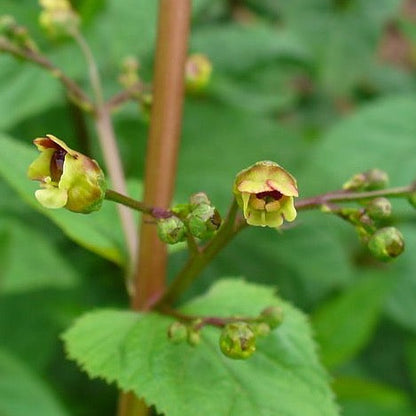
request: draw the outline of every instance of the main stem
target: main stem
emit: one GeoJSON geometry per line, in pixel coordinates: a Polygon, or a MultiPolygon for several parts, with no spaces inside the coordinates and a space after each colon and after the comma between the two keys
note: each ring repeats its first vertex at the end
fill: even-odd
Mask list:
{"type": "MultiPolygon", "coordinates": [[[[145,184],[143,203],[148,206],[155,206],[166,210],[169,206],[173,195],[176,172],[176,167],[182,116],[184,81],[184,69],[186,57],[191,5],[190,0],[160,0],[154,84],[154,95],[146,159],[145,184]]],[[[138,258],[138,265],[135,277],[135,289],[132,301],[133,309],[143,309],[156,297],[164,291],[166,277],[167,255],[166,245],[159,240],[154,222],[150,223],[144,215],[140,235],[140,248],[138,258]]]]}
{"type": "MultiPolygon", "coordinates": [[[[187,48],[191,9],[191,0],[159,0],[159,9],[158,30],[156,50],[153,103],[146,158],[146,165],[143,202],[147,206],[153,206],[168,209],[173,195],[182,116],[184,83],[184,71],[187,48]]],[[[132,308],[138,310],[147,308],[149,304],[163,292],[166,279],[167,257],[166,246],[158,238],[155,225],[148,222],[149,217],[143,215],[140,233],[140,246],[138,256],[138,263],[134,278],[133,294],[131,300],[132,308]]],[[[142,402],[132,394],[122,394],[118,416],[141,416],[148,415],[149,411],[142,402]]]]}

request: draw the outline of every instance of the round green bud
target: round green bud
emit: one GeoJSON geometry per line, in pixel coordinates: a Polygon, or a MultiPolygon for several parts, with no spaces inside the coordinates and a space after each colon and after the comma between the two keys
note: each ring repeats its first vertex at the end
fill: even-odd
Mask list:
{"type": "Polygon", "coordinates": [[[263,322],[259,322],[257,323],[251,325],[251,326],[256,336],[263,337],[264,337],[270,334],[271,330],[270,326],[267,323],[263,322]]]}
{"type": "Polygon", "coordinates": [[[283,321],[283,311],[281,307],[279,306],[269,306],[262,311],[259,317],[259,321],[266,323],[271,329],[274,329],[280,325],[283,321]]]}
{"type": "Polygon", "coordinates": [[[171,216],[171,217],[159,220],[157,224],[157,230],[159,238],[164,242],[168,244],[175,244],[184,240],[186,236],[186,228],[184,223],[180,219],[175,216],[171,216]]]}
{"type": "Polygon", "coordinates": [[[376,231],[371,237],[368,243],[368,247],[373,256],[382,261],[389,261],[397,257],[404,251],[405,245],[403,236],[397,228],[393,227],[385,227],[376,231]]]}
{"type": "Polygon", "coordinates": [[[188,227],[191,234],[196,237],[202,239],[210,238],[219,227],[221,223],[221,219],[219,214],[215,207],[205,203],[201,203],[196,206],[188,216],[188,227]]]}
{"type": "Polygon", "coordinates": [[[379,197],[372,200],[367,205],[365,210],[368,216],[376,221],[386,219],[390,217],[392,212],[392,206],[389,200],[383,197],[379,197]]]}
{"type": "Polygon", "coordinates": [[[169,326],[167,334],[170,341],[176,344],[176,343],[180,343],[186,340],[188,335],[188,331],[187,326],[180,322],[179,321],[175,321],[169,326]]]}
{"type": "Polygon", "coordinates": [[[387,173],[379,169],[371,169],[371,170],[361,173],[355,175],[345,183],[344,182],[343,189],[353,191],[367,191],[374,190],[383,189],[388,186],[389,180],[387,173]]]}
{"type": "Polygon", "coordinates": [[[201,341],[200,331],[193,328],[188,327],[187,340],[188,343],[192,346],[197,346],[201,341]]]}
{"type": "Polygon", "coordinates": [[[192,194],[189,200],[191,206],[196,207],[197,205],[204,204],[211,205],[211,203],[207,195],[203,192],[192,194]]]}
{"type": "Polygon", "coordinates": [[[256,336],[251,326],[246,322],[240,321],[242,322],[236,322],[225,325],[220,336],[219,343],[220,348],[223,354],[232,359],[247,359],[256,351],[256,336]]]}

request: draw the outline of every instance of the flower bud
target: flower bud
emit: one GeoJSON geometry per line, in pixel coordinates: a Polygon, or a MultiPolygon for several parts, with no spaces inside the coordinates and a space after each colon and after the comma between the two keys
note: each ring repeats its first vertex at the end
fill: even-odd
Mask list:
{"type": "Polygon", "coordinates": [[[390,217],[392,212],[392,206],[390,202],[387,198],[382,197],[378,197],[370,201],[367,205],[365,209],[366,214],[372,219],[377,221],[386,219],[390,217]]]}
{"type": "Polygon", "coordinates": [[[193,346],[194,347],[201,343],[201,333],[198,331],[194,329],[190,328],[188,328],[188,336],[187,341],[188,339],[188,344],[193,346]]]}
{"type": "Polygon", "coordinates": [[[256,337],[254,332],[250,325],[246,322],[241,321],[227,324],[222,331],[219,342],[220,348],[224,355],[233,359],[245,359],[251,356],[256,351],[256,337]]]}
{"type": "Polygon", "coordinates": [[[175,321],[169,326],[167,335],[170,341],[176,344],[176,343],[180,343],[186,340],[188,336],[188,331],[187,326],[180,322],[179,321],[175,321]]]}
{"type": "Polygon", "coordinates": [[[202,239],[210,238],[219,227],[221,223],[221,218],[218,211],[212,206],[205,203],[201,203],[194,208],[188,216],[188,227],[191,234],[196,237],[202,239]]]}
{"type": "Polygon", "coordinates": [[[388,186],[389,180],[387,173],[379,169],[373,169],[368,171],[361,173],[355,175],[343,185],[343,189],[351,191],[369,191],[374,190],[383,189],[388,186]]]}
{"type": "Polygon", "coordinates": [[[382,261],[389,261],[400,255],[404,251],[405,245],[403,236],[397,228],[393,227],[385,227],[376,231],[371,237],[368,243],[368,247],[371,253],[378,259],[382,261]]]}
{"type": "Polygon", "coordinates": [[[191,196],[189,200],[191,206],[194,208],[198,205],[203,204],[211,205],[211,202],[208,197],[204,192],[199,192],[192,195],[191,196]]]}
{"type": "Polygon", "coordinates": [[[256,336],[260,337],[264,337],[270,334],[271,330],[271,328],[267,323],[263,322],[259,322],[251,325],[251,327],[253,330],[256,336]]]}
{"type": "Polygon", "coordinates": [[[128,56],[123,60],[121,72],[119,79],[120,84],[125,88],[131,88],[140,81],[140,79],[138,71],[140,66],[136,58],[132,56],[128,56]]]}
{"type": "Polygon", "coordinates": [[[140,109],[144,119],[147,123],[150,120],[153,103],[153,95],[149,93],[142,93],[140,97],[140,109]]]}
{"type": "Polygon", "coordinates": [[[274,329],[280,325],[283,321],[283,311],[281,307],[279,306],[269,306],[262,311],[259,317],[259,321],[266,323],[271,329],[274,329]]]}
{"type": "Polygon", "coordinates": [[[55,36],[70,34],[79,26],[79,17],[76,12],[72,8],[71,3],[67,0],[39,0],[42,10],[38,20],[40,24],[50,35],[55,36]]]}
{"type": "Polygon", "coordinates": [[[105,195],[105,180],[104,175],[97,162],[82,154],[71,149],[62,141],[50,134],[34,140],[35,145],[42,154],[28,167],[28,177],[41,183],[41,189],[35,192],[35,196],[40,203],[47,208],[55,209],[63,207],[71,211],[81,213],[89,213],[100,208],[105,195]]]}
{"type": "Polygon", "coordinates": [[[236,198],[238,205],[243,209],[244,217],[249,225],[260,226],[266,226],[277,228],[281,226],[284,220],[291,222],[295,220],[297,214],[294,205],[293,197],[298,196],[296,180],[283,168],[276,163],[269,161],[261,161],[246,169],[240,172],[236,177],[233,188],[233,192],[236,198]]]}
{"type": "Polygon", "coordinates": [[[185,82],[187,91],[194,93],[197,93],[202,91],[206,88],[210,81],[212,70],[212,65],[209,59],[205,55],[201,54],[193,54],[188,57],[185,66],[185,82]]]}
{"type": "Polygon", "coordinates": [[[186,229],[185,225],[179,218],[175,216],[170,216],[172,217],[164,218],[160,219],[157,224],[157,230],[160,240],[168,244],[175,244],[184,240],[186,236],[186,229]]]}

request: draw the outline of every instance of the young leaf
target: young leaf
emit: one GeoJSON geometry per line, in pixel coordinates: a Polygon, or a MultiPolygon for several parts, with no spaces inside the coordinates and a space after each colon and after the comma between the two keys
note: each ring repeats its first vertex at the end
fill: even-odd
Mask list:
{"type": "Polygon", "coordinates": [[[318,361],[308,322],[302,314],[290,305],[279,300],[270,288],[249,284],[239,280],[228,279],[219,282],[206,294],[184,306],[183,312],[191,314],[228,316],[237,314],[256,316],[264,307],[278,303],[283,307],[285,315],[284,323],[268,337],[259,340],[255,354],[247,361],[233,361],[221,354],[218,344],[219,330],[211,327],[203,329],[201,343],[195,347],[185,344],[173,345],[167,338],[166,331],[173,319],[153,313],[144,314],[111,310],[99,310],[83,316],[63,335],[69,357],[75,360],[92,377],[101,377],[110,382],[115,381],[122,390],[134,392],[168,416],[196,415],[203,416],[219,415],[240,416],[288,414],[310,416],[334,416],[339,414],[328,385],[328,377],[318,361]]]}
{"type": "Polygon", "coordinates": [[[390,287],[390,282],[381,276],[375,275],[364,279],[354,285],[338,297],[332,299],[318,310],[312,321],[317,334],[317,339],[321,346],[320,354],[324,363],[330,367],[335,367],[345,362],[366,345],[370,338],[382,310],[383,303],[390,287]]]}
{"type": "Polygon", "coordinates": [[[4,350],[0,350],[0,414],[6,416],[67,416],[69,415],[40,378],[34,374],[21,362],[16,358],[4,350]]]}

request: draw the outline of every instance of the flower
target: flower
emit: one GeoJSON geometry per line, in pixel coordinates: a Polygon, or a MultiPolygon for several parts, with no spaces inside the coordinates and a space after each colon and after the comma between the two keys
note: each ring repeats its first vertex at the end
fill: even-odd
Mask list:
{"type": "Polygon", "coordinates": [[[236,198],[238,205],[243,209],[244,217],[249,225],[260,226],[267,226],[275,228],[281,226],[284,220],[291,222],[295,220],[297,214],[294,205],[293,197],[297,197],[298,193],[296,180],[283,168],[275,162],[269,161],[261,161],[248,168],[240,172],[236,177],[233,188],[233,192],[236,198]]]}
{"type": "Polygon", "coordinates": [[[66,34],[70,34],[79,24],[79,17],[72,7],[70,1],[66,0],[38,0],[42,10],[39,16],[39,23],[49,34],[53,36],[66,34]]]}
{"type": "Polygon", "coordinates": [[[54,209],[64,207],[71,211],[82,213],[89,213],[100,208],[105,195],[105,181],[103,172],[96,161],[84,155],[69,148],[64,142],[52,135],[48,134],[44,137],[36,138],[33,142],[41,153],[28,169],[28,178],[41,182],[41,188],[35,192],[36,199],[45,207],[54,209]]]}
{"type": "Polygon", "coordinates": [[[197,93],[203,91],[208,85],[210,81],[212,72],[212,66],[211,62],[208,57],[202,54],[193,54],[188,57],[185,66],[185,80],[186,88],[188,92],[197,93]]]}

